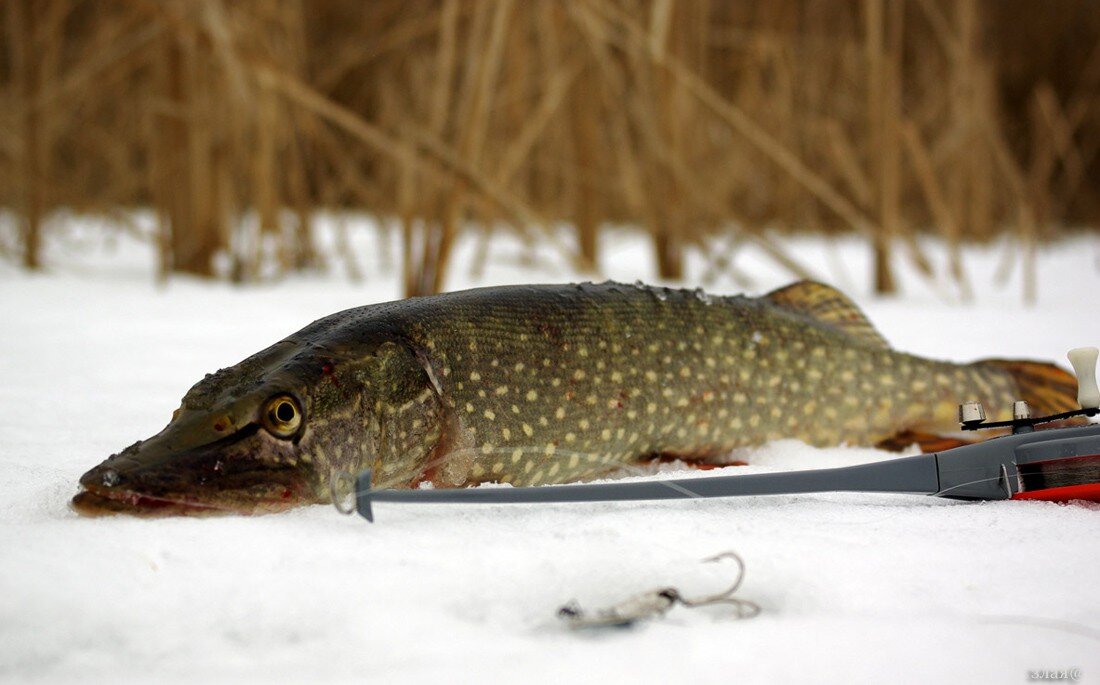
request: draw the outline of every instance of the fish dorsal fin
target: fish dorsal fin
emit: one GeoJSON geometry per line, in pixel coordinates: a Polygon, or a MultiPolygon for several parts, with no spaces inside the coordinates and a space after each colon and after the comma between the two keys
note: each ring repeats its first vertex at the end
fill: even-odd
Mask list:
{"type": "Polygon", "coordinates": [[[857,306],[841,292],[830,286],[812,281],[804,280],[768,293],[763,297],[775,305],[807,317],[823,325],[837,329],[866,344],[877,348],[888,349],[890,346],[857,306]]]}

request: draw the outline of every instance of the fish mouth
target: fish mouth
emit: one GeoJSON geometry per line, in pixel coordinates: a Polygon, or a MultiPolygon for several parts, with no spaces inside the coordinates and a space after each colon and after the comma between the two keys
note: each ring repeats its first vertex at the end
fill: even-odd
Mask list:
{"type": "Polygon", "coordinates": [[[211,516],[248,513],[252,512],[232,509],[212,504],[189,500],[181,497],[173,498],[147,495],[127,490],[114,490],[86,488],[73,497],[70,503],[72,509],[83,516],[94,517],[116,514],[128,514],[149,517],[186,516],[211,516]]]}
{"type": "Polygon", "coordinates": [[[80,479],[81,490],[71,499],[70,506],[77,514],[91,517],[118,514],[148,517],[187,516],[250,515],[279,512],[303,504],[319,501],[309,475],[296,464],[260,457],[264,453],[262,444],[256,443],[255,429],[249,429],[227,439],[193,448],[178,451],[167,448],[155,438],[143,443],[139,442],[88,471],[80,479]]]}
{"type": "Polygon", "coordinates": [[[277,488],[273,496],[263,497],[250,496],[232,500],[222,500],[192,496],[181,493],[151,494],[132,489],[97,486],[85,483],[82,490],[71,499],[70,506],[76,513],[90,517],[124,514],[146,517],[160,517],[181,516],[204,517],[230,515],[254,515],[280,512],[305,503],[299,488],[289,486],[277,488]]]}

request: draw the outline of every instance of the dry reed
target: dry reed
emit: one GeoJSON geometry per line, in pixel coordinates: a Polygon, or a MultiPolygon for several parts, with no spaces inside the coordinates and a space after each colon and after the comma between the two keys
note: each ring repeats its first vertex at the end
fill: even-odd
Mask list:
{"type": "Polygon", "coordinates": [[[724,272],[745,283],[736,256],[752,243],[794,275],[811,275],[783,250],[783,233],[854,231],[866,238],[875,255],[874,283],[881,293],[894,289],[893,260],[907,258],[928,275],[936,270],[915,239],[922,231],[940,234],[952,247],[946,271],[964,297],[973,289],[959,255],[959,243],[1008,233],[1017,237],[1028,296],[1034,295],[1034,247],[1069,226],[1100,224],[1100,16],[1087,0],[1059,0],[1038,5],[1021,0],[760,0],[742,3],[660,0],[436,0],[345,2],[186,0],[7,0],[0,18],[0,203],[20,218],[19,258],[27,268],[39,267],[42,232],[52,210],[111,214],[132,206],[152,206],[159,217],[160,271],[213,275],[219,254],[235,281],[319,265],[309,220],[317,208],[359,209],[395,221],[402,232],[404,283],[408,295],[443,289],[460,231],[512,228],[532,242],[550,240],[582,269],[598,269],[600,229],[609,223],[638,225],[650,233],[660,276],[681,278],[685,250],[707,246],[709,279],[724,272]],[[563,240],[552,225],[572,224],[576,240],[563,240]]]}

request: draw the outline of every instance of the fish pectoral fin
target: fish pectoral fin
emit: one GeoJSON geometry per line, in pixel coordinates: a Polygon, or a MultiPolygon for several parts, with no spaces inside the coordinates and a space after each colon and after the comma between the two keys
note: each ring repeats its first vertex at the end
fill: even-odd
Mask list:
{"type": "Polygon", "coordinates": [[[832,287],[815,281],[804,280],[766,294],[764,298],[779,307],[806,317],[821,324],[838,330],[870,346],[882,349],[890,349],[890,345],[874,327],[859,308],[844,294],[832,287]]]}
{"type": "Polygon", "coordinates": [[[902,451],[915,444],[919,446],[922,453],[940,452],[965,445],[972,444],[972,441],[965,440],[951,436],[947,436],[911,430],[904,430],[879,442],[874,446],[888,451],[902,451]]]}

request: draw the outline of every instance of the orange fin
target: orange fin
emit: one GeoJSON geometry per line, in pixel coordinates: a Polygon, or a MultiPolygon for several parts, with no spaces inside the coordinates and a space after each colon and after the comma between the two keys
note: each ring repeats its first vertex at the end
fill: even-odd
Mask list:
{"type": "Polygon", "coordinates": [[[919,446],[922,453],[938,452],[973,443],[970,441],[957,438],[910,430],[906,430],[885,439],[876,444],[876,448],[892,451],[902,451],[915,444],[919,446]]]}
{"type": "Polygon", "coordinates": [[[1040,416],[1061,413],[1077,409],[1077,382],[1074,375],[1054,364],[1028,361],[992,359],[976,363],[987,368],[993,368],[1010,375],[1017,386],[1018,397],[1027,401],[1030,405],[1035,416],[1040,416]]]}
{"type": "Polygon", "coordinates": [[[665,452],[650,457],[648,461],[651,463],[667,463],[680,462],[687,466],[699,470],[708,470],[730,466],[744,466],[749,463],[739,460],[735,460],[723,462],[704,460],[709,458],[713,459],[714,455],[706,455],[702,456],[691,454],[687,454],[669,453],[665,452]]]}

